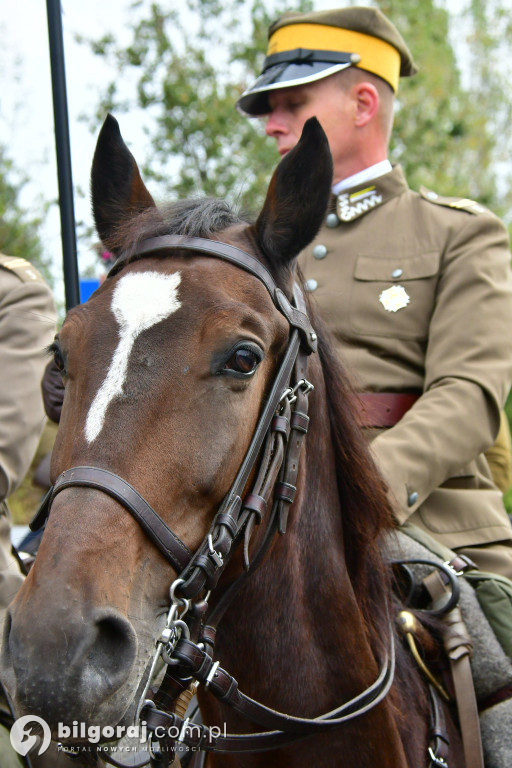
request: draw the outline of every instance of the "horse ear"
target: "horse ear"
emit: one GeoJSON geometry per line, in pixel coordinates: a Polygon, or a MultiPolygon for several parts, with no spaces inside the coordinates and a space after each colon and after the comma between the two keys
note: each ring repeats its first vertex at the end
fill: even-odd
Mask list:
{"type": "Polygon", "coordinates": [[[123,221],[146,208],[155,206],[153,199],[143,183],[136,161],[122,138],[117,120],[110,113],[105,120],[99,135],[93,160],[91,175],[91,193],[93,214],[98,234],[105,245],[109,248],[109,240],[123,221]]]}
{"type": "Polygon", "coordinates": [[[258,244],[271,265],[278,268],[286,266],[313,240],[321,225],[327,208],[332,182],[333,170],[332,159],[326,136],[318,120],[313,117],[305,123],[300,140],[294,148],[286,154],[275,170],[271,180],[263,207],[253,228],[258,244]]]}

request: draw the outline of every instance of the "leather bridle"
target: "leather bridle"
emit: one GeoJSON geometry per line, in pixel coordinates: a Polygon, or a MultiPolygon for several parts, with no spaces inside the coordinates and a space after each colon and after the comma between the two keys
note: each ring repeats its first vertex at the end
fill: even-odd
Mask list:
{"type": "MultiPolygon", "coordinates": [[[[139,244],[135,253],[123,252],[109,273],[109,278],[119,272],[125,264],[150,253],[185,249],[202,252],[232,263],[254,275],[265,285],[275,305],[286,318],[291,328],[287,347],[241,466],[213,521],[209,533],[195,554],[175,535],[162,519],[130,484],[114,473],[98,467],[78,466],[64,471],[57,479],[30,525],[32,531],[40,528],[47,518],[52,503],[57,494],[70,487],[82,486],[95,488],[113,497],[129,511],[178,574],[182,582],[180,593],[184,598],[194,598],[205,588],[212,589],[226,564],[234,542],[238,541],[252,517],[259,522],[265,511],[266,501],[257,494],[244,495],[244,490],[258,460],[264,442],[271,430],[288,436],[291,428],[299,433],[299,449],[308,426],[308,415],[294,408],[290,424],[278,411],[286,410],[286,401],[293,403],[299,400],[307,406],[307,393],[312,388],[305,378],[308,355],[317,349],[317,338],[306,313],[304,300],[298,286],[294,286],[294,307],[289,301],[266,268],[253,256],[232,245],[218,241],[174,235],[168,235],[146,240],[139,244]],[[295,372],[296,381],[291,381],[295,372]]],[[[274,488],[274,495],[287,505],[293,502],[295,487],[289,472],[274,488]]]]}
{"type": "MultiPolygon", "coordinates": [[[[308,317],[303,295],[295,283],[292,304],[269,272],[255,257],[236,247],[219,241],[175,235],[167,235],[142,241],[133,250],[122,253],[107,277],[117,274],[127,263],[146,255],[171,250],[190,250],[227,261],[248,272],[263,283],[276,307],[288,321],[290,328],[288,343],[242,464],[203,541],[196,552],[192,553],[133,486],[117,475],[99,467],[77,466],[62,472],[30,525],[32,531],[40,528],[47,519],[53,499],[64,490],[75,486],[95,488],[114,498],[131,514],[179,576],[171,588],[171,604],[165,628],[156,642],[157,648],[139,708],[152,732],[163,726],[179,730],[179,741],[191,747],[212,751],[254,752],[283,746],[310,735],[335,728],[373,708],[386,696],[393,682],[394,668],[393,633],[390,629],[390,648],[375,682],[353,699],[333,711],[312,719],[292,717],[272,710],[243,695],[234,679],[212,659],[214,629],[249,570],[260,562],[277,532],[285,533],[288,510],[294,499],[301,446],[308,429],[308,394],[313,388],[306,378],[308,356],[317,349],[317,337],[308,317]],[[162,686],[170,686],[178,694],[193,680],[205,684],[215,696],[249,719],[271,730],[266,732],[212,737],[204,725],[198,737],[196,729],[189,735],[186,721],[155,706],[154,702],[146,698],[159,656],[169,665],[162,686]],[[223,594],[208,615],[208,627],[197,621],[197,614],[209,610],[203,594],[214,589],[234,550],[243,537],[245,572],[223,594]],[[265,517],[268,525],[250,564],[249,543],[253,530],[265,517]],[[194,610],[184,619],[192,604],[194,610]],[[251,490],[246,488],[251,477],[251,490]]],[[[165,765],[165,756],[153,751],[151,760],[154,765],[165,765]]],[[[122,762],[102,753],[103,758],[122,767],[122,762]]]]}

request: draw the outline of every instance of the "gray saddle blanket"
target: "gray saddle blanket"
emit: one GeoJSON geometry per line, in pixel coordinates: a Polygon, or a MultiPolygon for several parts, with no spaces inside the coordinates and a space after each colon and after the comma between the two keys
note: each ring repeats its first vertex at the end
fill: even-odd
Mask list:
{"type": "MultiPolygon", "coordinates": [[[[483,700],[495,692],[512,683],[512,659],[506,655],[484,615],[472,586],[462,577],[460,581],[461,594],[460,599],[460,606],[465,623],[473,643],[473,651],[471,665],[477,700],[483,700]]],[[[485,763],[485,768],[512,768],[512,700],[506,700],[482,712],[480,716],[480,723],[485,763]]],[[[424,559],[439,563],[444,562],[441,558],[402,531],[398,531],[388,535],[384,544],[384,552],[390,559],[424,559]]],[[[414,574],[420,579],[429,572],[429,568],[424,566],[413,566],[414,574]]]]}

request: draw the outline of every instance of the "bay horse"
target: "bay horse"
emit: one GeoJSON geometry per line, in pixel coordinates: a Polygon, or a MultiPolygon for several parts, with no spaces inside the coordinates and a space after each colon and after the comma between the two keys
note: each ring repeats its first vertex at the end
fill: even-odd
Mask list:
{"type": "MultiPolygon", "coordinates": [[[[264,204],[254,223],[247,223],[223,202],[206,198],[157,208],[111,115],[100,132],[92,168],[92,204],[98,235],[117,260],[108,277],[88,302],[70,311],[51,349],[65,382],[65,399],[51,466],[53,490],[46,527],[36,561],[9,610],[2,648],[2,675],[18,714],[43,717],[57,740],[59,723],[116,728],[143,720],[152,733],[152,764],[167,766],[173,742],[163,726],[177,726],[181,743],[206,750],[207,768],[306,768],[414,768],[442,764],[438,733],[432,733],[429,690],[396,636],[389,568],[380,554],[380,536],[393,528],[391,508],[355,417],[352,390],[326,335],[296,285],[295,258],[317,233],[328,204],[333,167],[325,134],[315,117],[308,121],[299,144],[283,158],[272,177],[264,204]],[[194,733],[188,721],[173,712],[173,700],[194,681],[201,683],[198,692],[203,723],[194,733]],[[155,682],[162,658],[166,671],[162,682],[155,682]]],[[[455,730],[449,717],[450,768],[464,768],[455,730]]],[[[70,734],[69,742],[79,744],[82,736],[70,734]]]]}

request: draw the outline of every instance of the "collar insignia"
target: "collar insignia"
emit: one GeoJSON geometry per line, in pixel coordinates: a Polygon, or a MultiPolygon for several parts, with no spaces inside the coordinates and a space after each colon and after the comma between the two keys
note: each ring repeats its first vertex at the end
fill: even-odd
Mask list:
{"type": "Polygon", "coordinates": [[[377,190],[375,184],[364,189],[351,193],[340,193],[337,198],[337,213],[340,220],[348,222],[362,215],[368,211],[379,205],[383,202],[383,197],[377,190]]]}

